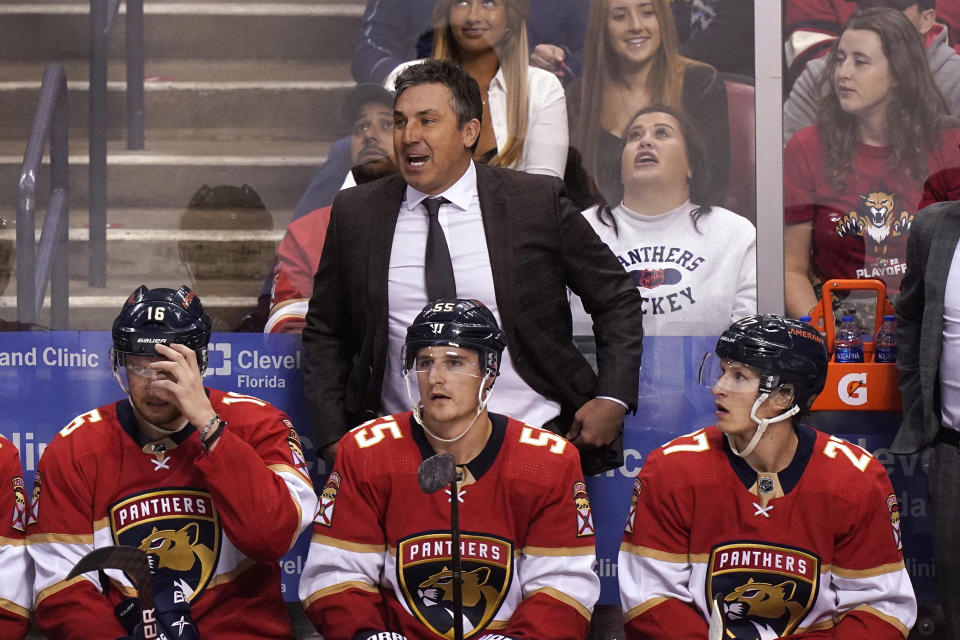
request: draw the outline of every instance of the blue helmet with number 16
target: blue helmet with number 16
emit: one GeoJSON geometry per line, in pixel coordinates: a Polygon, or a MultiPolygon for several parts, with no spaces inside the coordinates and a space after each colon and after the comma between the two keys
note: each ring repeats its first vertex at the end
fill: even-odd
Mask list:
{"type": "Polygon", "coordinates": [[[202,307],[201,301],[189,287],[183,285],[177,290],[166,288],[150,289],[141,284],[126,300],[112,327],[114,368],[121,366],[126,355],[155,356],[155,345],[183,344],[195,352],[200,371],[204,371],[207,364],[207,349],[213,323],[202,307]]]}

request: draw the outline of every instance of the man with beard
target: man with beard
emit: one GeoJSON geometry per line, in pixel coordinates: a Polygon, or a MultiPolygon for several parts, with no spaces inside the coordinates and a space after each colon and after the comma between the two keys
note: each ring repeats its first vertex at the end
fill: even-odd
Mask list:
{"type": "MultiPolygon", "coordinates": [[[[278,249],[273,271],[270,314],[264,329],[265,333],[299,333],[303,327],[308,301],[313,289],[313,280],[322,252],[332,206],[324,206],[296,219],[288,225],[286,234],[278,249]]],[[[381,86],[373,84],[360,84],[347,97],[343,107],[343,119],[351,123],[350,154],[352,169],[348,174],[344,187],[366,183],[396,172],[392,140],[393,118],[393,95],[381,86]]]]}

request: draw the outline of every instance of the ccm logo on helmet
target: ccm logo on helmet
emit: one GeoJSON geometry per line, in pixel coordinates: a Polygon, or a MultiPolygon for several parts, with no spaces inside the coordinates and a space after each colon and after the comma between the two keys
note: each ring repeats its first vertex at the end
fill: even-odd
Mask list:
{"type": "Polygon", "coordinates": [[[867,372],[858,372],[845,375],[839,381],[837,387],[838,396],[843,403],[853,406],[857,406],[867,404],[867,372]]]}

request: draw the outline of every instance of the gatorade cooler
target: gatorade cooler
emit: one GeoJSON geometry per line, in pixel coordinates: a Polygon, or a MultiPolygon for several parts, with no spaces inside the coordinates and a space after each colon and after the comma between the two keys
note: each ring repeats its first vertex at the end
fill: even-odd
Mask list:
{"type": "Polygon", "coordinates": [[[811,411],[840,411],[851,410],[900,411],[899,372],[895,363],[875,363],[874,358],[874,341],[864,342],[864,363],[838,363],[834,361],[835,324],[832,299],[834,292],[856,290],[875,291],[878,307],[875,311],[874,336],[883,322],[883,316],[895,313],[886,296],[886,289],[883,281],[872,279],[833,279],[823,285],[823,294],[819,304],[811,313],[811,324],[824,334],[829,354],[828,372],[824,389],[812,405],[811,411]]]}

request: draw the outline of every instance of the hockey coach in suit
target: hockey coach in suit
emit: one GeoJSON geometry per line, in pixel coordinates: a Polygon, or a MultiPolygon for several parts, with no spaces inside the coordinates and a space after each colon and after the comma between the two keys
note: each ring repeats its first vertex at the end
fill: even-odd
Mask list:
{"type": "Polygon", "coordinates": [[[406,328],[427,301],[440,297],[469,297],[484,301],[504,328],[507,345],[495,410],[566,436],[581,448],[584,472],[596,473],[622,464],[622,427],[624,412],[635,409],[642,345],[641,298],[629,276],[565,195],[561,180],[474,163],[483,106],[478,84],[466,71],[450,61],[431,60],[407,68],[397,79],[394,112],[394,147],[401,174],[341,192],[336,199],[303,330],[305,392],[314,423],[316,447],[330,464],[337,440],[350,428],[374,417],[408,409],[398,357],[406,328]],[[593,320],[597,349],[598,374],[573,345],[567,287],[581,296],[593,320]]]}

